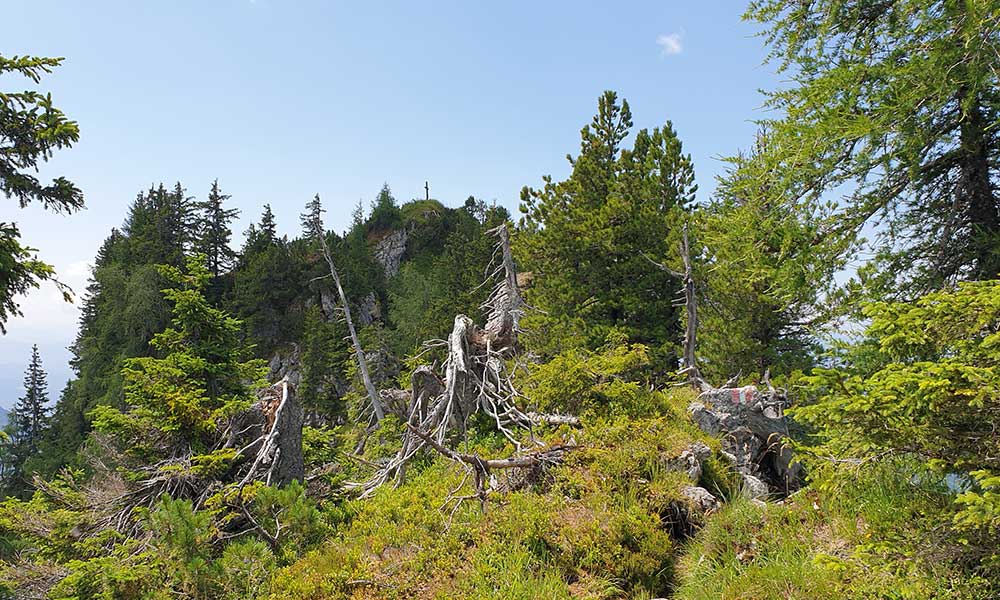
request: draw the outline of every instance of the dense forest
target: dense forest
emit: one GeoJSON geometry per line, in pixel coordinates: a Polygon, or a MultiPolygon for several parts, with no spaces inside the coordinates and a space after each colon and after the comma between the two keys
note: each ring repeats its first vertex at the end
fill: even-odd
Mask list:
{"type": "MultiPolygon", "coordinates": [[[[231,230],[238,214],[221,180],[202,191],[165,180],[137,193],[93,260],[72,352],[73,378],[51,400],[42,356],[25,356],[24,393],[12,410],[0,444],[0,597],[25,598],[907,598],[996,598],[1000,593],[1000,79],[1000,5],[993,1],[909,0],[863,2],[755,0],[743,17],[761,27],[770,58],[790,85],[767,93],[769,113],[751,147],[733,152],[712,196],[698,192],[693,163],[669,119],[653,129],[636,129],[626,97],[603,92],[569,159],[570,175],[524,186],[517,214],[475,197],[397,199],[387,184],[357,206],[344,233],[325,228],[322,197],[280,199],[303,206],[298,237],[281,236],[269,205],[242,235],[231,230]]],[[[79,127],[42,91],[0,92],[0,188],[10,203],[72,213],[84,206],[84,191],[65,178],[41,182],[36,167],[79,140],[79,127]]],[[[42,284],[62,286],[54,269],[23,244],[15,221],[0,223],[0,328],[19,312],[24,294],[42,284]]],[[[62,59],[0,55],[0,75],[18,75],[40,86],[62,59]]]]}

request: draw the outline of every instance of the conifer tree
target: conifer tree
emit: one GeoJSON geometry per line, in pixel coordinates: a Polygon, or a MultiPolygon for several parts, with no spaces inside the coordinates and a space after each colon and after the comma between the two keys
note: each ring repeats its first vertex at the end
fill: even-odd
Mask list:
{"type": "Polygon", "coordinates": [[[234,311],[243,320],[246,333],[256,344],[260,356],[266,356],[278,346],[294,340],[301,330],[302,314],[294,305],[299,298],[303,287],[301,280],[305,262],[293,252],[293,248],[286,238],[277,236],[274,215],[266,204],[259,224],[251,224],[246,233],[246,239],[234,273],[232,298],[234,311]]]}
{"type": "Polygon", "coordinates": [[[94,412],[95,428],[119,434],[124,446],[156,453],[175,448],[177,443],[196,452],[210,447],[218,420],[248,407],[252,401],[251,389],[263,381],[263,361],[248,359],[248,348],[240,341],[240,322],[209,303],[203,293],[211,277],[204,263],[204,256],[196,255],[188,259],[186,272],[169,265],[160,266],[161,274],[176,287],[163,290],[163,295],[173,306],[171,326],[154,336],[152,344],[160,356],[126,359],[122,374],[127,412],[107,406],[99,406],[94,412]]]}
{"type": "Polygon", "coordinates": [[[965,278],[990,279],[1000,273],[1000,71],[995,67],[1000,50],[1000,5],[992,1],[912,0],[873,2],[755,0],[744,17],[762,23],[773,61],[792,83],[769,94],[767,105],[779,115],[768,122],[768,143],[756,162],[756,172],[773,171],[782,196],[801,210],[828,214],[825,236],[856,238],[866,226],[878,233],[878,266],[862,270],[863,279],[914,294],[965,278]],[[831,195],[838,193],[843,199],[831,203],[831,195]]]}
{"type": "Polygon", "coordinates": [[[521,195],[522,219],[518,244],[525,268],[537,275],[528,301],[550,314],[549,321],[569,330],[568,334],[547,337],[556,344],[585,338],[591,346],[600,346],[611,329],[623,329],[629,338],[667,351],[679,342],[679,317],[673,302],[680,286],[676,277],[653,267],[642,255],[664,256],[676,253],[670,240],[696,192],[693,167],[669,121],[661,128],[638,131],[633,148],[622,148],[633,124],[628,104],[610,90],[599,98],[597,115],[581,130],[580,154],[567,157],[573,169],[568,180],[557,182],[546,176],[542,189],[523,188],[521,195]]]}
{"type": "MultiPolygon", "coordinates": [[[[232,197],[222,193],[217,180],[214,180],[209,195],[205,201],[197,204],[196,234],[195,247],[196,251],[207,256],[207,267],[214,278],[218,278],[221,273],[228,269],[235,263],[236,253],[230,246],[231,232],[229,225],[239,214],[239,209],[227,209],[222,205],[232,197]]],[[[271,215],[271,225],[273,229],[273,215],[271,215]]],[[[265,216],[271,211],[268,206],[265,216]]]]}
{"type": "Polygon", "coordinates": [[[815,357],[815,332],[830,316],[821,308],[833,282],[833,274],[845,265],[846,253],[835,245],[817,243],[822,225],[821,218],[797,210],[782,197],[771,173],[754,169],[765,135],[760,135],[754,148],[729,159],[730,168],[721,179],[714,198],[694,213],[692,233],[698,250],[695,260],[695,278],[700,297],[698,353],[702,372],[710,382],[719,383],[741,373],[748,377],[785,374],[796,369],[809,367],[815,357]]]}
{"type": "Polygon", "coordinates": [[[337,405],[338,391],[333,384],[344,379],[346,362],[350,353],[343,325],[338,321],[327,321],[319,307],[314,305],[305,314],[305,324],[302,338],[300,363],[301,377],[299,392],[303,405],[308,408],[322,411],[328,414],[343,413],[345,408],[337,405]]]}
{"type": "Polygon", "coordinates": [[[341,303],[341,307],[355,353],[358,369],[367,393],[374,415],[376,422],[380,422],[384,417],[381,401],[371,379],[366,358],[355,328],[349,303],[327,242],[325,230],[322,219],[323,207],[318,193],[307,205],[306,212],[301,217],[304,231],[312,243],[318,245],[329,268],[329,275],[333,281],[341,303]]]}
{"type": "Polygon", "coordinates": [[[275,241],[277,238],[277,234],[275,218],[271,208],[270,204],[265,204],[259,228],[259,231],[266,241],[271,242],[275,241]]]}
{"type": "Polygon", "coordinates": [[[400,225],[402,221],[402,215],[394,197],[388,184],[385,183],[371,206],[371,213],[367,223],[369,231],[380,231],[394,228],[400,225]]]}
{"type": "MultiPolygon", "coordinates": [[[[72,146],[79,138],[79,128],[77,122],[67,119],[61,110],[53,106],[51,96],[37,91],[0,92],[0,195],[16,201],[22,209],[35,200],[54,212],[74,212],[84,206],[83,192],[65,177],[57,177],[47,185],[36,177],[39,164],[47,161],[55,150],[72,146]]],[[[16,223],[0,221],[0,334],[6,334],[5,324],[10,317],[20,315],[16,298],[39,286],[42,281],[55,281],[67,302],[71,298],[69,288],[57,281],[53,267],[37,258],[35,249],[23,245],[20,240],[20,231],[16,223]]],[[[0,55],[0,75],[14,74],[36,83],[62,63],[62,58],[49,58],[0,55]]]]}
{"type": "Polygon", "coordinates": [[[24,461],[36,454],[40,443],[48,426],[50,410],[48,403],[46,374],[42,366],[37,344],[32,346],[31,358],[24,377],[24,394],[17,402],[11,412],[12,441],[18,466],[22,465],[24,461]]]}

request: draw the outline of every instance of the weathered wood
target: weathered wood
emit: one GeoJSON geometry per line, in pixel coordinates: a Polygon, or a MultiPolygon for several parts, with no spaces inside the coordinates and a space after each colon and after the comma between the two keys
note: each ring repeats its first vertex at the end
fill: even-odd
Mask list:
{"type": "MultiPolygon", "coordinates": [[[[256,412],[261,420],[262,436],[243,448],[237,454],[245,452],[257,447],[257,452],[250,467],[239,484],[241,488],[251,481],[263,479],[267,484],[285,485],[294,480],[303,481],[305,475],[302,442],[303,411],[286,379],[271,387],[280,387],[280,400],[274,408],[256,412]]],[[[264,397],[257,407],[267,407],[269,403],[264,397]]]]}
{"type": "Polygon", "coordinates": [[[384,418],[384,412],[376,389],[370,377],[366,359],[353,322],[349,304],[343,289],[340,278],[324,235],[321,233],[318,237],[326,261],[340,298],[343,311],[360,373],[370,401],[377,424],[384,418]]]}

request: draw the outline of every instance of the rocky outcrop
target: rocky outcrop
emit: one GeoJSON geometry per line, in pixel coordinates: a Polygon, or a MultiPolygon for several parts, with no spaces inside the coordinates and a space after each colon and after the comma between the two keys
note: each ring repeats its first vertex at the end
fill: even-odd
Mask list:
{"type": "MultiPolygon", "coordinates": [[[[358,304],[352,304],[352,310],[359,325],[366,326],[381,318],[381,311],[374,292],[370,292],[358,304]]],[[[320,305],[326,321],[343,320],[343,314],[336,294],[333,290],[323,289],[320,293],[320,305]]]]}
{"type": "Polygon", "coordinates": [[[399,271],[403,255],[405,254],[407,243],[409,236],[409,229],[404,228],[393,231],[377,242],[374,249],[374,256],[376,260],[383,268],[386,277],[394,277],[399,271]]]}
{"type": "Polygon", "coordinates": [[[285,379],[293,386],[298,386],[301,380],[300,369],[300,350],[298,344],[292,344],[290,350],[275,353],[268,363],[268,381],[278,381],[285,379]]]}
{"type": "Polygon", "coordinates": [[[696,483],[700,480],[703,470],[702,464],[711,456],[712,452],[710,448],[705,444],[701,442],[695,442],[681,453],[677,458],[671,460],[669,465],[672,470],[683,470],[691,480],[696,483]]]}
{"type": "Polygon", "coordinates": [[[706,391],[688,409],[691,419],[706,433],[722,436],[723,454],[743,477],[744,491],[753,498],[762,498],[773,494],[786,495],[799,486],[802,468],[793,459],[791,451],[784,442],[788,432],[783,410],[786,400],[778,391],[761,391],[753,386],[738,388],[719,388],[706,391]]]}

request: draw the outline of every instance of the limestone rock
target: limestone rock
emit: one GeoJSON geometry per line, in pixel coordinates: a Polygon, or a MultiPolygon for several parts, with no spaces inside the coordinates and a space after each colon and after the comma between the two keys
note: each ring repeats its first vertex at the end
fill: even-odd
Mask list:
{"type": "Polygon", "coordinates": [[[766,483],[754,476],[746,473],[742,473],[743,485],[744,493],[752,499],[765,499],[769,496],[770,491],[766,483]]]}
{"type": "Polygon", "coordinates": [[[742,475],[754,478],[749,483],[745,480],[746,487],[750,488],[754,497],[763,497],[761,485],[768,487],[775,492],[784,494],[796,488],[799,483],[802,468],[792,459],[791,450],[782,443],[787,434],[787,427],[783,411],[785,397],[774,390],[762,391],[753,386],[738,388],[718,388],[704,392],[687,408],[692,420],[706,433],[723,436],[722,453],[742,475]]]}
{"type": "Polygon", "coordinates": [[[298,386],[301,378],[300,371],[300,350],[297,344],[292,344],[291,349],[275,353],[268,362],[269,371],[267,377],[268,381],[279,381],[286,378],[291,386],[298,386]]]}
{"type": "Polygon", "coordinates": [[[694,506],[704,512],[711,512],[718,509],[720,505],[719,501],[709,492],[705,488],[694,486],[688,486],[681,490],[682,496],[691,501],[694,506]]]}
{"type": "Polygon", "coordinates": [[[708,446],[701,442],[695,442],[681,453],[678,457],[670,461],[669,467],[675,470],[683,470],[693,482],[698,482],[703,471],[702,463],[711,456],[711,450],[708,446]]]}
{"type": "Polygon", "coordinates": [[[401,264],[402,258],[405,253],[409,234],[409,230],[405,228],[394,231],[377,242],[374,249],[374,256],[377,262],[382,266],[386,276],[390,278],[395,276],[398,272],[401,264]]]}

